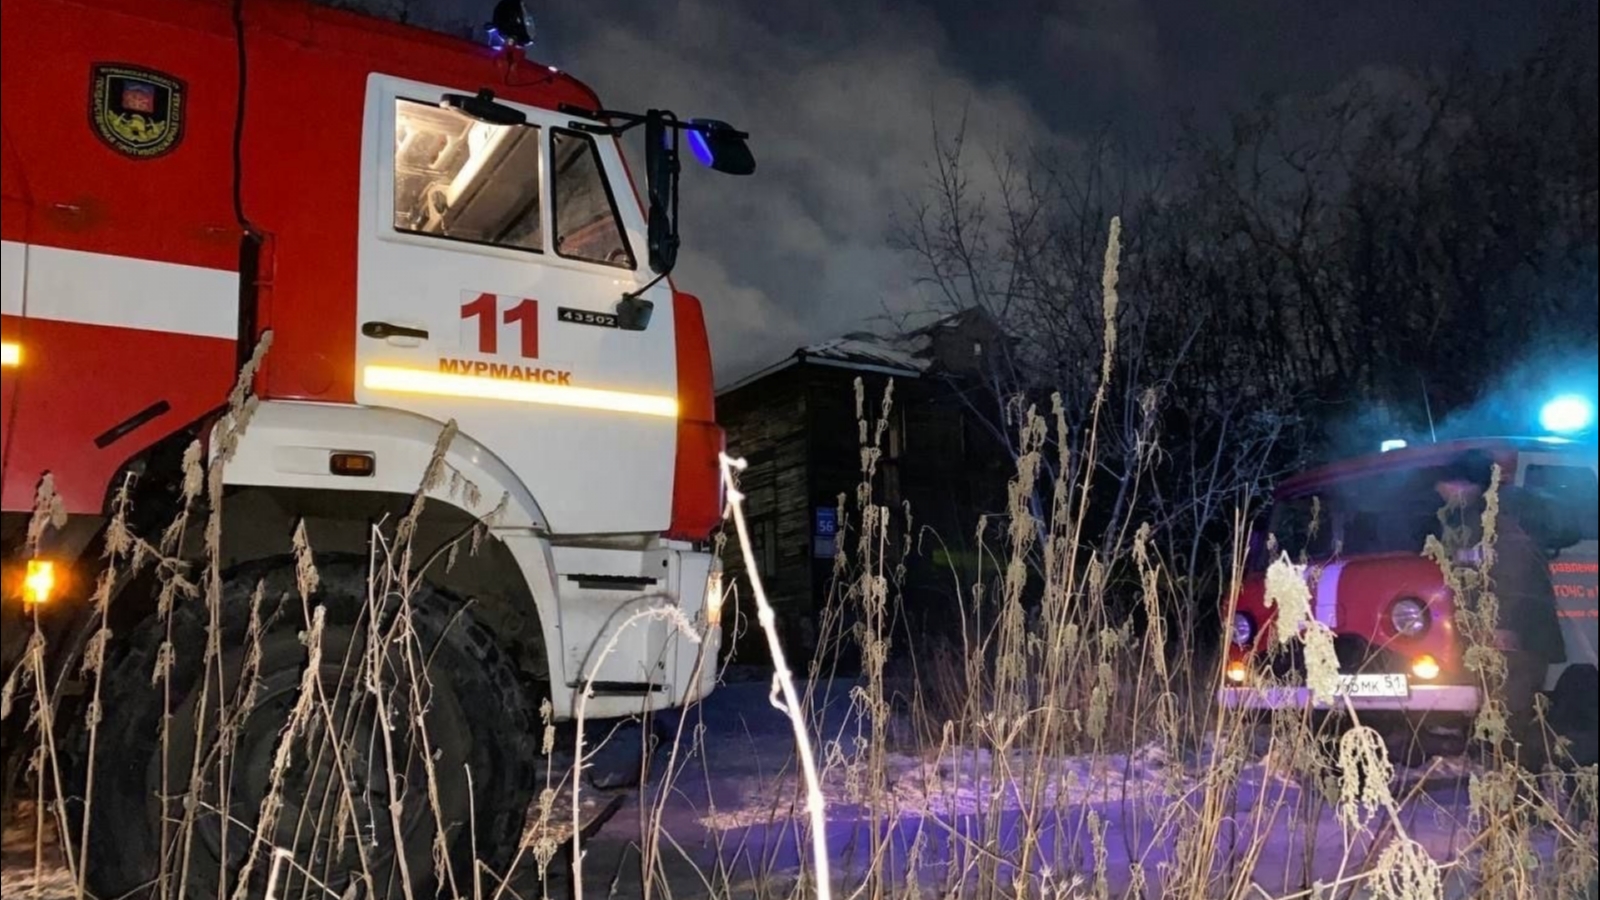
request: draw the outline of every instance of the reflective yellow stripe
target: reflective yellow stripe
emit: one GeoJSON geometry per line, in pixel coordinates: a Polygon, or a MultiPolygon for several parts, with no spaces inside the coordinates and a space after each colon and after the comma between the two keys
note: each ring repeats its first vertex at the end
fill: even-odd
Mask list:
{"type": "Polygon", "coordinates": [[[676,419],[679,403],[674,397],[546,384],[533,382],[454,374],[390,366],[372,365],[364,368],[363,383],[367,389],[444,396],[479,398],[569,407],[634,413],[676,419]]]}

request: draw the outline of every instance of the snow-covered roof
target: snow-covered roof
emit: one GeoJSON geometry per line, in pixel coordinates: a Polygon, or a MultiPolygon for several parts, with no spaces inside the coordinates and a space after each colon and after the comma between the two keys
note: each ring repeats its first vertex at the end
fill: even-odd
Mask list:
{"type": "Polygon", "coordinates": [[[854,365],[891,368],[919,374],[926,371],[931,362],[928,352],[931,342],[924,336],[915,334],[904,338],[883,336],[862,332],[857,332],[802,348],[796,354],[797,358],[813,361],[828,361],[854,365]]]}
{"type": "Polygon", "coordinates": [[[854,332],[799,348],[790,356],[720,389],[718,394],[730,392],[794,365],[805,363],[877,372],[904,377],[916,377],[927,374],[934,365],[934,336],[940,332],[961,327],[971,317],[983,314],[974,310],[966,310],[937,320],[926,326],[903,334],[890,336],[869,332],[854,332]]]}

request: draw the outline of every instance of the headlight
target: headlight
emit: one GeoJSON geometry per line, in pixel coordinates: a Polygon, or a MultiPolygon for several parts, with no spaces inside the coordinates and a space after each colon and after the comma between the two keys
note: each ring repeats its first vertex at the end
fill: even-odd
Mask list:
{"type": "Polygon", "coordinates": [[[1427,607],[1420,601],[1413,598],[1405,598],[1395,602],[1390,609],[1390,621],[1397,634],[1407,637],[1417,637],[1426,632],[1431,624],[1427,607]]]}
{"type": "Polygon", "coordinates": [[[1233,620],[1232,637],[1234,644],[1242,648],[1248,646],[1254,636],[1255,626],[1251,618],[1246,613],[1236,613],[1233,620]]]}

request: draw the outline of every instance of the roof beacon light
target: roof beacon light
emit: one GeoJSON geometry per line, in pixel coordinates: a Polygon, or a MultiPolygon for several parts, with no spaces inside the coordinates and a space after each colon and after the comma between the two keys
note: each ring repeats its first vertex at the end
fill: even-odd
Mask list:
{"type": "Polygon", "coordinates": [[[1545,404],[1540,413],[1540,425],[1546,431],[1553,434],[1573,434],[1587,430],[1593,425],[1595,416],[1594,404],[1586,397],[1575,394],[1568,394],[1554,398],[1545,404]]]}
{"type": "Polygon", "coordinates": [[[493,9],[492,19],[487,28],[490,45],[497,49],[509,46],[515,48],[523,48],[532,44],[534,32],[533,20],[519,0],[500,0],[493,9]]]}
{"type": "Polygon", "coordinates": [[[1395,438],[1382,441],[1380,445],[1380,451],[1384,453],[1404,449],[1408,446],[1407,440],[1395,438]]]}

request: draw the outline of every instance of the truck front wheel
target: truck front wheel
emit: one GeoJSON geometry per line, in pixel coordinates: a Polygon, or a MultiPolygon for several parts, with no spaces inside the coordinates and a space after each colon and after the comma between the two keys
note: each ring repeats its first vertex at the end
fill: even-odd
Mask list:
{"type": "Polygon", "coordinates": [[[206,663],[211,620],[204,598],[181,602],[166,621],[147,619],[109,669],[102,687],[103,719],[97,728],[87,867],[96,894],[115,897],[144,886],[188,887],[184,896],[226,896],[249,869],[248,896],[258,896],[277,862],[277,897],[312,892],[385,898],[472,894],[474,857],[496,871],[509,862],[517,847],[535,784],[536,711],[514,668],[465,605],[420,582],[406,600],[380,589],[371,603],[365,567],[350,560],[321,565],[318,591],[302,604],[291,559],[247,566],[226,581],[219,604],[218,662],[206,663]],[[316,673],[308,672],[310,611],[321,604],[326,612],[316,673]]]}

